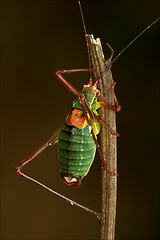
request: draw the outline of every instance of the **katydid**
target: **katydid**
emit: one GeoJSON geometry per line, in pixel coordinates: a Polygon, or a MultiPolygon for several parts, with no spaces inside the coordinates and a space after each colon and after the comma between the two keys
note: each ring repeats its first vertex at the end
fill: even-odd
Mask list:
{"type": "MultiPolygon", "coordinates": [[[[115,102],[115,106],[110,105],[104,102],[98,101],[99,95],[100,97],[100,92],[97,87],[98,81],[102,77],[104,72],[103,71],[93,84],[92,79],[92,70],[89,49],[86,30],[83,14],[80,1],[78,0],[86,41],[89,61],[89,69],[83,69],[61,70],[56,71],[56,75],[59,80],[75,95],[76,99],[73,104],[72,108],[67,117],[63,126],[55,132],[49,140],[44,144],[32,155],[26,159],[16,166],[16,170],[18,174],[39,185],[62,198],[68,201],[72,204],[82,208],[96,215],[100,220],[100,214],[71,200],[60,194],[56,192],[34,179],[28,176],[21,172],[22,167],[35,158],[35,157],[46,149],[58,143],[58,148],[60,164],[60,173],[62,181],[67,185],[70,185],[76,188],[80,186],[82,180],[88,173],[94,160],[96,150],[97,148],[102,162],[103,169],[111,175],[111,177],[115,177],[118,175],[109,169],[108,170],[105,164],[97,138],[97,136],[101,129],[101,125],[105,126],[110,132],[116,136],[120,136],[115,132],[108,126],[106,126],[97,110],[102,107],[107,108],[111,110],[116,112],[120,111],[121,107],[114,92],[115,81],[111,86],[111,91],[113,95],[115,102]],[[77,91],[64,77],[63,74],[66,74],[76,72],[81,71],[89,71],[89,80],[88,84],[84,85],[81,92],[77,91]]],[[[122,50],[106,68],[105,71],[109,69],[114,61],[141,35],[149,28],[159,20],[160,18],[158,18],[144,30],[135,38],[122,50]]]]}

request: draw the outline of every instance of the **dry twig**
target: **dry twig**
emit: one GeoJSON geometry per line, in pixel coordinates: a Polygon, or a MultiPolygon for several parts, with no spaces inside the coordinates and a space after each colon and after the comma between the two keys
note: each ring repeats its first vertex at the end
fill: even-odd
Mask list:
{"type": "MultiPolygon", "coordinates": [[[[115,230],[116,210],[117,188],[117,177],[113,178],[107,173],[102,169],[102,203],[101,238],[103,240],[113,240],[115,237],[115,230]]],[[[104,159],[108,169],[113,172],[117,173],[117,137],[107,130],[103,126],[100,135],[100,145],[104,159]]],[[[92,66],[94,79],[97,79],[104,70],[106,66],[110,64],[113,53],[113,51],[110,47],[111,53],[110,58],[106,61],[105,61],[100,39],[94,39],[93,35],[87,35],[91,57],[92,66]]],[[[114,105],[114,99],[111,93],[110,88],[113,82],[112,74],[110,68],[103,74],[103,77],[99,81],[99,88],[103,96],[99,99],[109,104],[114,105]]],[[[116,115],[114,111],[102,108],[100,113],[103,120],[112,130],[116,131],[116,115]]]]}

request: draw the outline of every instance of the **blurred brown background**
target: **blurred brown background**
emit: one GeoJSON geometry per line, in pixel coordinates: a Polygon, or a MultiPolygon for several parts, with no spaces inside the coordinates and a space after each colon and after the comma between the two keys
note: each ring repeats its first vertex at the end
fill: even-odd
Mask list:
{"type": "MultiPolygon", "coordinates": [[[[18,176],[15,171],[15,166],[32,153],[50,136],[53,131],[62,125],[75,97],[58,81],[54,73],[58,68],[71,69],[88,67],[88,62],[86,46],[80,14],[77,1],[49,1],[1,1],[1,95],[2,117],[1,124],[2,128],[1,149],[1,239],[98,239],[100,234],[100,227],[95,217],[80,209],[74,207],[43,189],[18,176]]],[[[117,114],[117,128],[120,135],[118,139],[118,191],[116,239],[159,239],[159,151],[158,147],[159,133],[159,54],[159,23],[157,23],[142,36],[114,63],[112,70],[114,79],[117,83],[116,88],[116,93],[122,106],[122,111],[117,114]]],[[[105,43],[109,43],[115,51],[115,56],[138,34],[158,17],[160,4],[156,1],[81,1],[88,33],[92,33],[101,39],[106,57],[110,54],[105,43]]],[[[75,189],[65,186],[60,180],[56,145],[53,149],[48,150],[24,168],[24,172],[65,195],[97,211],[101,210],[101,164],[98,154],[90,171],[79,189],[75,189]]],[[[88,80],[88,73],[77,73],[66,76],[79,91],[88,80]]]]}

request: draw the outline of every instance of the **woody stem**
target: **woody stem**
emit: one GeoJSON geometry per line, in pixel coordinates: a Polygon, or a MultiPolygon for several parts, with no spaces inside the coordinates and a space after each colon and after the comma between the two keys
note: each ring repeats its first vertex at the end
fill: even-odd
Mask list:
{"type": "MultiPolygon", "coordinates": [[[[112,240],[115,239],[115,229],[116,211],[117,189],[117,177],[113,178],[107,173],[102,169],[102,197],[101,232],[101,239],[105,240],[108,239],[112,240]]],[[[117,137],[114,135],[103,126],[102,125],[102,130],[100,134],[100,145],[105,163],[108,169],[109,169],[115,173],[117,173],[117,137]]],[[[89,46],[91,57],[92,66],[94,79],[96,79],[99,77],[106,67],[111,62],[111,58],[108,59],[107,62],[105,61],[102,49],[99,39],[94,40],[92,35],[87,35],[89,43],[89,46]]],[[[111,71],[112,70],[108,69],[99,80],[98,88],[101,92],[105,98],[105,102],[108,104],[115,105],[114,97],[110,90],[111,85],[113,84],[113,80],[111,71]]],[[[115,111],[108,109],[102,107],[100,113],[103,120],[110,128],[116,131],[116,118],[115,111]]]]}

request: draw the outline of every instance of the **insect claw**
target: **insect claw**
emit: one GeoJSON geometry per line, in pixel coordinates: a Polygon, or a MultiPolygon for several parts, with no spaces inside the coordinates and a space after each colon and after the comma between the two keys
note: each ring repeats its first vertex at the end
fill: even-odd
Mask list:
{"type": "Polygon", "coordinates": [[[101,225],[101,215],[99,215],[101,214],[97,215],[97,218],[100,225],[101,225]]]}
{"type": "Polygon", "coordinates": [[[103,169],[109,174],[110,174],[113,179],[117,176],[119,175],[114,172],[109,171],[105,166],[102,166],[103,169]]]}
{"type": "Polygon", "coordinates": [[[119,175],[114,173],[114,172],[111,172],[111,175],[113,179],[114,179],[119,175]]]}

